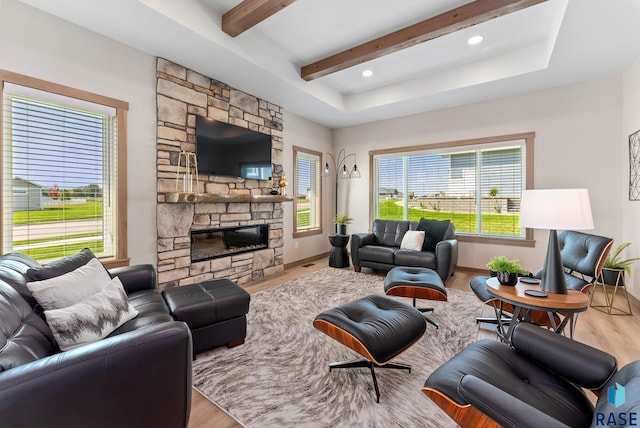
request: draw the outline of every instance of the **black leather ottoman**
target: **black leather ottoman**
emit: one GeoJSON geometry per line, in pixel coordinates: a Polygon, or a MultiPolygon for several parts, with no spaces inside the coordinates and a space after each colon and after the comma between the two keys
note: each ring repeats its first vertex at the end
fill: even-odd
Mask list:
{"type": "MultiPolygon", "coordinates": [[[[428,268],[412,267],[397,267],[390,270],[387,274],[384,284],[385,294],[392,296],[407,297],[413,299],[413,306],[416,307],[416,299],[423,299],[441,301],[447,301],[447,293],[442,280],[436,272],[428,268]]],[[[439,324],[425,315],[425,319],[431,324],[438,328],[439,324]]],[[[418,308],[422,313],[433,311],[433,308],[418,308]]]]}
{"type": "Polygon", "coordinates": [[[246,315],[249,310],[250,294],[229,279],[218,279],[195,284],[178,287],[165,290],[162,293],[175,320],[184,321],[190,328],[192,334],[194,354],[211,349],[218,346],[225,345],[232,347],[243,344],[246,336],[246,315]]]}
{"type": "Polygon", "coordinates": [[[313,323],[314,327],[366,358],[367,359],[348,362],[333,363],[329,365],[329,370],[337,368],[369,367],[372,375],[377,402],[379,402],[380,394],[375,373],[374,367],[411,370],[411,366],[389,363],[393,359],[406,350],[423,336],[426,330],[426,324],[425,319],[420,312],[411,306],[388,297],[380,295],[370,295],[328,310],[317,315],[313,323]]]}

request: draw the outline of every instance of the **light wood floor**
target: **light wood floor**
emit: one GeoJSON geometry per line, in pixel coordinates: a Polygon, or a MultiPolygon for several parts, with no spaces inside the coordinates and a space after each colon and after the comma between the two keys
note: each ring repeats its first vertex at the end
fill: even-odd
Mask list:
{"type": "MultiPolygon", "coordinates": [[[[608,352],[617,358],[619,367],[640,358],[640,343],[633,339],[635,332],[640,330],[640,303],[632,298],[633,316],[608,315],[591,307],[579,316],[574,337],[577,340],[608,352]]],[[[204,397],[194,390],[189,428],[202,428],[206,427],[227,428],[241,427],[238,423],[204,397]]],[[[327,258],[307,263],[307,264],[286,269],[283,273],[252,283],[243,286],[250,294],[278,285],[282,283],[308,274],[327,266],[327,258]]],[[[447,287],[470,292],[469,287],[469,281],[472,276],[485,273],[458,269],[453,278],[447,281],[447,287]]],[[[478,329],[478,338],[495,338],[495,333],[490,325],[484,325],[478,329]]],[[[477,310],[479,314],[490,316],[494,313],[489,307],[478,302],[478,307],[471,310],[477,310]]],[[[599,290],[594,299],[594,305],[603,302],[602,294],[599,290]]],[[[627,302],[619,295],[616,299],[616,306],[627,302]]]]}

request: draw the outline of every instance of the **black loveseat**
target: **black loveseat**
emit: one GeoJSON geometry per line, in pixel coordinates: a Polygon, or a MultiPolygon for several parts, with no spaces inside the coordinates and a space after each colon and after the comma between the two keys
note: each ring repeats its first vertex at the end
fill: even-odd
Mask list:
{"type": "Polygon", "coordinates": [[[375,219],[373,224],[371,233],[352,234],[351,239],[351,256],[355,271],[359,272],[363,266],[377,270],[388,271],[397,266],[423,267],[435,270],[444,282],[454,273],[457,264],[458,250],[454,224],[447,221],[442,221],[422,219],[418,222],[375,219]],[[425,240],[421,251],[400,248],[404,235],[409,230],[425,230],[425,240]]]}
{"type": "Polygon", "coordinates": [[[140,314],[111,333],[107,338],[60,353],[49,327],[42,317],[42,311],[25,285],[34,278],[26,273],[31,268],[40,268],[39,264],[23,254],[12,253],[0,256],[0,425],[8,427],[65,427],[186,427],[190,415],[192,346],[190,333],[186,323],[174,321],[161,295],[156,289],[156,273],[152,265],[139,265],[108,270],[111,276],[118,276],[124,287],[129,301],[140,314]]]}

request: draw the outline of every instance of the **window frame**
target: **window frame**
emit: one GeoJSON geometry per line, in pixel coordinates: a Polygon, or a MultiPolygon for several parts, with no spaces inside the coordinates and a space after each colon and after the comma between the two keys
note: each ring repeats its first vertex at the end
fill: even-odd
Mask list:
{"type": "MultiPolygon", "coordinates": [[[[129,108],[128,102],[123,101],[79,89],[0,69],[0,98],[4,98],[4,91],[5,83],[13,84],[31,88],[50,93],[106,106],[116,110],[117,130],[117,182],[116,186],[117,198],[117,211],[114,219],[116,236],[115,256],[100,259],[106,268],[111,268],[129,265],[127,232],[127,112],[129,108]]],[[[4,132],[0,132],[0,166],[4,161],[3,157],[4,137],[4,132]]],[[[0,198],[0,213],[4,213],[3,198],[0,198]]],[[[4,189],[3,174],[0,174],[0,188],[4,189]]],[[[0,221],[0,238],[4,237],[3,225],[0,221]]],[[[0,123],[3,123],[3,109],[0,109],[0,123]]]]}
{"type": "Polygon", "coordinates": [[[323,233],[323,229],[322,192],[322,161],[323,153],[309,149],[293,145],[293,199],[293,238],[297,238],[321,234],[323,233]],[[317,196],[317,200],[319,216],[317,227],[302,230],[298,230],[297,219],[297,175],[297,165],[298,153],[304,153],[318,158],[318,170],[315,177],[317,181],[319,191],[317,196]]]}
{"type": "MultiPolygon", "coordinates": [[[[369,178],[370,195],[369,208],[370,216],[369,223],[372,224],[376,217],[374,188],[375,184],[374,167],[375,157],[381,155],[402,155],[411,152],[460,148],[467,146],[476,146],[487,145],[515,140],[525,140],[525,189],[533,189],[534,179],[534,146],[535,132],[522,133],[470,139],[402,147],[369,151],[369,170],[372,171],[369,178]]],[[[523,238],[464,234],[455,236],[459,241],[465,242],[533,247],[535,243],[533,235],[533,229],[527,227],[523,238]]]]}

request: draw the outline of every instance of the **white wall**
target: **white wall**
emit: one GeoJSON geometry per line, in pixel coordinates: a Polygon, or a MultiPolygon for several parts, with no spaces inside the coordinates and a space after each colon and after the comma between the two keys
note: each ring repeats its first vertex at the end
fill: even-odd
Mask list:
{"type": "MultiPolygon", "coordinates": [[[[128,225],[129,254],[132,264],[143,263],[156,264],[156,144],[155,57],[112,40],[13,0],[3,0],[0,4],[0,68],[41,79],[89,91],[128,102],[130,107],[128,115],[128,225]]],[[[332,215],[333,193],[324,180],[323,206],[324,210],[324,234],[294,240],[291,233],[293,229],[293,203],[283,203],[285,218],[284,261],[289,263],[326,252],[330,249],[326,235],[333,232],[332,215]]],[[[284,126],[284,170],[289,175],[293,173],[292,146],[296,145],[323,152],[332,151],[332,130],[285,111],[284,126]]]]}
{"type": "MultiPolygon", "coordinates": [[[[621,78],[610,78],[459,107],[335,130],[335,151],[344,148],[357,154],[363,178],[350,182],[349,192],[341,195],[348,207],[348,212],[355,220],[351,227],[352,232],[368,230],[370,193],[368,151],[373,150],[494,136],[532,131],[536,133],[534,160],[535,188],[560,188],[585,187],[589,189],[596,230],[589,232],[619,239],[622,235],[622,209],[620,201],[626,191],[620,138],[622,107],[621,78]]],[[[483,269],[489,258],[494,255],[505,255],[518,258],[526,269],[534,270],[543,265],[547,242],[547,231],[535,231],[536,248],[469,243],[459,243],[459,266],[483,269]]]]}
{"type": "MultiPolygon", "coordinates": [[[[639,57],[623,75],[623,85],[622,131],[619,145],[620,149],[618,159],[624,174],[620,179],[619,185],[624,187],[628,186],[629,174],[628,146],[629,142],[629,135],[640,130],[640,59],[639,57]]],[[[623,232],[622,242],[631,242],[632,244],[624,254],[625,257],[640,257],[640,201],[629,201],[628,194],[622,194],[623,232]]],[[[633,264],[633,273],[631,278],[626,278],[629,291],[635,296],[640,298],[640,262],[633,264]]]]}
{"type": "MultiPolygon", "coordinates": [[[[284,260],[285,264],[315,256],[328,251],[330,247],[327,236],[330,233],[334,233],[335,227],[332,222],[333,214],[333,178],[322,177],[322,187],[323,233],[315,235],[294,239],[292,235],[293,229],[293,202],[283,203],[285,236],[284,237],[284,260]]],[[[289,183],[287,193],[293,196],[293,145],[324,153],[332,151],[332,131],[328,128],[284,110],[284,128],[283,132],[284,150],[283,166],[289,183]]]]}
{"type": "Polygon", "coordinates": [[[156,203],[155,150],[155,58],[149,55],[27,6],[14,0],[2,0],[0,7],[0,67],[6,70],[73,87],[129,102],[128,123],[128,231],[129,254],[132,264],[143,263],[156,263],[156,240],[155,207],[156,203]]]}

